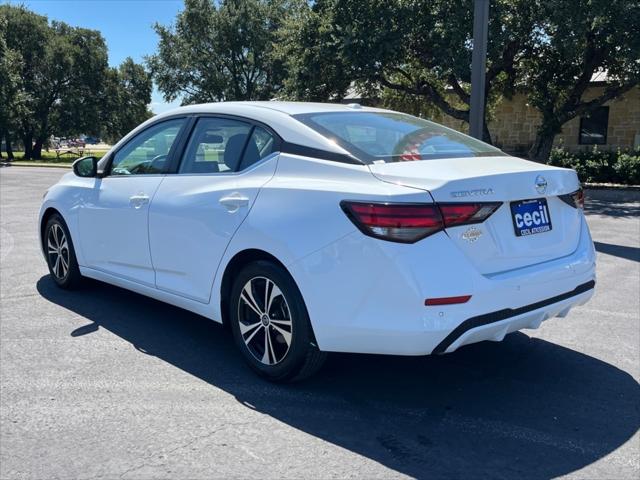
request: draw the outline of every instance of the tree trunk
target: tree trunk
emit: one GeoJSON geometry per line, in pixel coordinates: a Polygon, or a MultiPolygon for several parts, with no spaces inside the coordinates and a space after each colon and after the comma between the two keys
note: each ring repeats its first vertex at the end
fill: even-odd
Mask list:
{"type": "Polygon", "coordinates": [[[31,160],[33,157],[33,139],[32,135],[28,134],[27,134],[23,136],[24,150],[24,159],[27,160],[31,160]]]}
{"type": "Polygon", "coordinates": [[[6,132],[4,137],[6,141],[6,151],[8,160],[13,160],[14,158],[11,141],[12,140],[9,132],[6,132]]]}
{"type": "Polygon", "coordinates": [[[486,119],[486,115],[483,121],[483,138],[482,140],[486,143],[492,145],[492,140],[491,136],[486,119]]]}
{"type": "Polygon", "coordinates": [[[33,147],[32,156],[32,158],[36,160],[40,160],[42,157],[42,151],[43,141],[41,138],[37,138],[35,143],[33,147]]]}
{"type": "Polygon", "coordinates": [[[563,123],[561,116],[557,111],[551,110],[542,111],[542,122],[537,131],[535,140],[529,151],[529,158],[540,163],[547,163],[552,149],[555,136],[561,132],[563,123]]]}
{"type": "Polygon", "coordinates": [[[537,134],[534,142],[529,152],[529,158],[540,163],[545,163],[548,161],[552,148],[556,133],[540,129],[537,134]]]}

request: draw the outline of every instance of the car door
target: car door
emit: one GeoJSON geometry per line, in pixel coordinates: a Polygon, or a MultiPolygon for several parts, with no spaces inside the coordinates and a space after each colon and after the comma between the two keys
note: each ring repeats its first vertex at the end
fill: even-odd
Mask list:
{"type": "Polygon", "coordinates": [[[208,304],[216,270],[229,241],[248,213],[260,189],[274,174],[277,160],[277,137],[267,129],[238,119],[218,117],[202,117],[197,121],[175,174],[168,174],[158,189],[151,204],[149,216],[149,231],[151,256],[156,275],[156,288],[208,304]]]}
{"type": "Polygon", "coordinates": [[[151,286],[156,284],[149,250],[148,231],[148,215],[150,202],[163,179],[165,168],[173,152],[175,141],[186,121],[185,117],[161,122],[142,131],[114,153],[105,176],[97,179],[94,187],[81,204],[79,214],[80,243],[87,268],[88,267],[151,286]]]}

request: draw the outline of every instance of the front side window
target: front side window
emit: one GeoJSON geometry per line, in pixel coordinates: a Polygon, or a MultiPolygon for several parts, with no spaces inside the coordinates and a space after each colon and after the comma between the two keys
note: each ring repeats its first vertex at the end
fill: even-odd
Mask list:
{"type": "Polygon", "coordinates": [[[456,131],[432,122],[404,114],[389,112],[328,112],[297,115],[295,118],[337,143],[357,158],[369,163],[376,162],[392,162],[425,160],[446,158],[496,156],[506,155],[499,149],[456,131]]]}
{"type": "Polygon", "coordinates": [[[594,110],[589,116],[581,117],[580,121],[579,144],[584,145],[602,145],[606,144],[607,136],[609,111],[609,107],[603,106],[594,110]]]}
{"type": "Polygon", "coordinates": [[[130,141],[122,148],[116,152],[111,167],[111,176],[123,175],[156,174],[163,173],[171,147],[186,119],[175,119],[160,123],[145,130],[130,141]]]}

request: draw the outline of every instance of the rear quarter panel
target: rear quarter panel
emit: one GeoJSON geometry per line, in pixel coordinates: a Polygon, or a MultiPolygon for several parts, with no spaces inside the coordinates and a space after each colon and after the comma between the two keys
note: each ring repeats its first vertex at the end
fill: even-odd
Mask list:
{"type": "MultiPolygon", "coordinates": [[[[212,290],[213,319],[221,319],[220,302],[221,281],[227,265],[236,254],[248,249],[256,249],[266,251],[287,266],[358,230],[340,208],[341,200],[419,201],[431,202],[429,194],[420,190],[381,182],[372,175],[366,166],[344,164],[281,153],[275,175],[261,190],[251,210],[231,241],[221,261],[212,290]]],[[[293,277],[305,296],[305,279],[293,277]]]]}

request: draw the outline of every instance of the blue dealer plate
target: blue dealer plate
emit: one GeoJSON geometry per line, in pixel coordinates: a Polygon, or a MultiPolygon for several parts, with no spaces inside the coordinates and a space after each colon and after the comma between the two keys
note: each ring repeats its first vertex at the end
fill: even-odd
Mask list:
{"type": "Polygon", "coordinates": [[[546,199],[540,199],[524,200],[515,202],[511,202],[510,206],[511,210],[515,234],[519,237],[550,231],[552,226],[546,199]]]}

